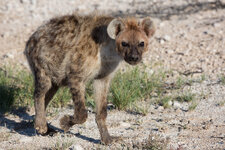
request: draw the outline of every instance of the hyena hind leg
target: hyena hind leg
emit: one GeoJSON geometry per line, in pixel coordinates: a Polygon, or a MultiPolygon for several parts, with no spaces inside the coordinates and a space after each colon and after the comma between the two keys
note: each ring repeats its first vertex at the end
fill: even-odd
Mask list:
{"type": "Polygon", "coordinates": [[[86,109],[85,106],[85,87],[84,83],[77,81],[76,83],[76,79],[72,81],[70,89],[72,96],[72,97],[74,104],[74,115],[72,116],[67,115],[63,116],[60,120],[60,124],[61,128],[65,131],[68,131],[70,127],[71,127],[76,124],[81,124],[85,122],[87,118],[88,114],[86,109]]]}
{"type": "Polygon", "coordinates": [[[58,88],[54,87],[52,87],[52,84],[50,78],[47,76],[45,74],[43,70],[39,70],[35,75],[35,86],[34,95],[35,113],[35,128],[39,134],[44,135],[49,131],[47,124],[46,115],[46,108],[48,104],[56,92],[58,88]]]}

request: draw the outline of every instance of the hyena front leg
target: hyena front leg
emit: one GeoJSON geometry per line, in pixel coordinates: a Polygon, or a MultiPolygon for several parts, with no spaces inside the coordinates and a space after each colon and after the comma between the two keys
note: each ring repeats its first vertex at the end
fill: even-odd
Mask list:
{"type": "Polygon", "coordinates": [[[108,131],[106,123],[107,111],[107,95],[109,87],[110,79],[111,78],[105,77],[107,78],[100,79],[96,79],[94,82],[94,90],[96,106],[96,122],[100,132],[101,140],[102,143],[107,145],[108,144],[109,144],[120,139],[119,137],[114,137],[110,136],[109,132],[108,131]]]}
{"type": "Polygon", "coordinates": [[[70,82],[70,89],[72,94],[72,98],[74,103],[74,116],[65,115],[64,117],[60,119],[60,125],[63,130],[66,131],[75,124],[81,124],[85,122],[88,116],[87,111],[85,107],[85,84],[83,82],[76,79],[72,79],[70,82]]]}

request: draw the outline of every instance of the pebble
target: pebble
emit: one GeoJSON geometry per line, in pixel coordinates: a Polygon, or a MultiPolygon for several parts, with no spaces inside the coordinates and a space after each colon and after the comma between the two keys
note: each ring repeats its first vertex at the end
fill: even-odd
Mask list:
{"type": "Polygon", "coordinates": [[[7,58],[14,59],[14,55],[13,55],[9,53],[6,54],[2,56],[5,58],[7,58]]]}
{"type": "Polygon", "coordinates": [[[22,143],[28,143],[32,141],[32,138],[28,137],[23,137],[22,139],[21,137],[19,141],[22,143]]]}
{"type": "Polygon", "coordinates": [[[168,103],[169,106],[172,106],[173,102],[170,100],[168,103]]]}
{"type": "Polygon", "coordinates": [[[84,150],[84,148],[79,144],[74,144],[76,145],[72,145],[69,149],[70,150],[84,150]]]}
{"type": "Polygon", "coordinates": [[[214,23],[213,26],[216,27],[220,27],[222,25],[219,23],[214,23]]]}
{"type": "Polygon", "coordinates": [[[164,109],[164,107],[163,106],[159,106],[158,109],[159,111],[163,111],[164,109]]]}
{"type": "Polygon", "coordinates": [[[218,142],[218,144],[225,144],[223,143],[225,142],[222,141],[218,142]]]}
{"type": "Polygon", "coordinates": [[[173,54],[175,52],[171,49],[169,49],[165,52],[168,54],[173,54]]]}
{"type": "Polygon", "coordinates": [[[120,122],[120,126],[121,126],[125,128],[128,128],[132,125],[130,123],[124,122],[120,122]]]}
{"type": "Polygon", "coordinates": [[[168,35],[165,35],[164,38],[166,41],[170,41],[171,39],[172,38],[168,35]]]}
{"type": "Polygon", "coordinates": [[[176,101],[174,101],[173,106],[175,108],[181,108],[182,107],[180,103],[176,101]]]}
{"type": "Polygon", "coordinates": [[[163,23],[162,21],[159,26],[162,27],[166,26],[165,25],[164,21],[163,23]]]}
{"type": "Polygon", "coordinates": [[[161,43],[159,44],[164,44],[165,42],[165,40],[160,38],[159,42],[161,43]]]}

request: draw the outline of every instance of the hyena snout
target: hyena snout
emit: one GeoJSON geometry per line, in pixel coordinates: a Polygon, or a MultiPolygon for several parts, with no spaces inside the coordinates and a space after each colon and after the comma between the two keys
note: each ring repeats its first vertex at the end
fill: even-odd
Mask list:
{"type": "Polygon", "coordinates": [[[140,56],[135,54],[134,54],[129,57],[129,61],[138,62],[136,61],[140,60],[140,56]]]}
{"type": "Polygon", "coordinates": [[[135,51],[130,53],[124,56],[126,57],[124,58],[126,62],[127,62],[132,65],[134,65],[140,62],[142,58],[141,54],[139,54],[139,53],[135,51]]]}

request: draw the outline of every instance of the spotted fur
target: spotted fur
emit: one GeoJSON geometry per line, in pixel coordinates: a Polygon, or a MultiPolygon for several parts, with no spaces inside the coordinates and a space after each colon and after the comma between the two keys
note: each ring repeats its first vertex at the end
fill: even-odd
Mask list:
{"type": "Polygon", "coordinates": [[[119,26],[113,24],[111,28],[117,28],[116,32],[111,32],[115,35],[116,39],[110,38],[108,31],[111,31],[109,25],[115,18],[108,16],[80,16],[76,14],[54,18],[38,28],[36,32],[34,32],[26,44],[25,53],[34,77],[35,88],[34,92],[35,110],[35,128],[40,134],[44,134],[48,133],[49,129],[47,125],[46,114],[46,108],[54,95],[61,86],[69,86],[74,104],[74,116],[65,115],[60,121],[61,127],[66,131],[75,124],[81,124],[86,121],[88,114],[85,105],[85,85],[89,80],[94,79],[94,92],[96,104],[96,120],[101,136],[101,140],[104,144],[108,144],[116,139],[110,136],[105,122],[107,115],[107,94],[111,79],[114,73],[118,68],[120,62],[124,60],[131,64],[135,64],[138,62],[127,61],[126,58],[135,55],[141,55],[147,50],[149,34],[150,28],[142,24],[135,18],[129,19],[123,18],[119,25],[125,28],[119,28],[119,26]],[[121,42],[125,40],[132,46],[125,48],[121,46],[121,42]],[[140,49],[136,47],[140,40],[144,41],[146,45],[140,49]]]}

